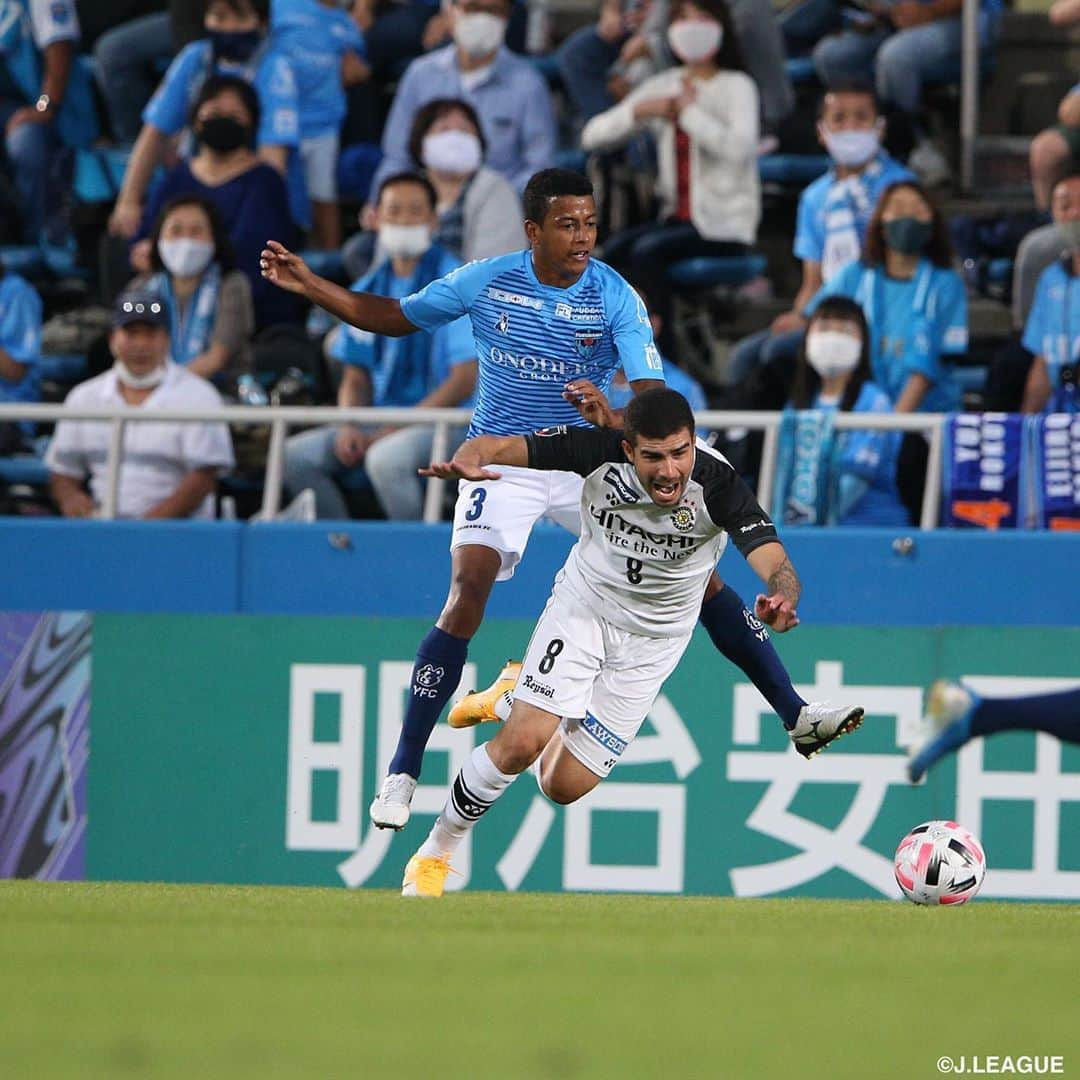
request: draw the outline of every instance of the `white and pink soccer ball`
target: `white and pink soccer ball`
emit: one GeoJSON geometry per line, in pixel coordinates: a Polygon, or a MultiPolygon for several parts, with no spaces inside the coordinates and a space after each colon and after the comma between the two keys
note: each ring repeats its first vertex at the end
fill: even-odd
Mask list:
{"type": "Polygon", "coordinates": [[[910,830],[901,841],[894,856],[895,879],[906,898],[919,905],[963,904],[978,893],[985,876],[986,860],[981,844],[971,832],[955,822],[938,820],[923,823],[910,830]]]}

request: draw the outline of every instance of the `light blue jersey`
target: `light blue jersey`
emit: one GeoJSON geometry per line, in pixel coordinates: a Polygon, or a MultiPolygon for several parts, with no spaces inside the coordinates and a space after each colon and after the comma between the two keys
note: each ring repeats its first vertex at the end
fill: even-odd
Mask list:
{"type": "MultiPolygon", "coordinates": [[[[12,359],[26,368],[22,378],[15,382],[0,376],[0,402],[9,403],[35,402],[39,400],[39,367],[42,345],[42,301],[33,287],[19,275],[9,271],[0,280],[0,346],[12,359]]],[[[33,425],[27,422],[20,425],[25,434],[32,435],[33,425]]]]}
{"type": "Polygon", "coordinates": [[[272,37],[275,46],[284,53],[292,65],[297,84],[300,120],[300,136],[305,139],[338,132],[346,112],[346,98],[341,77],[342,59],[349,51],[366,58],[365,38],[348,12],[326,6],[317,0],[273,0],[271,17],[272,37]]]}
{"type": "Polygon", "coordinates": [[[922,258],[911,280],[892,279],[881,266],[869,266],[859,261],[848,264],[820,289],[803,312],[810,316],[824,297],[836,295],[850,297],[862,307],[871,333],[871,366],[873,379],[895,405],[912,374],[921,373],[931,384],[918,411],[927,412],[952,412],[961,408],[961,392],[948,358],[966,353],[968,346],[967,303],[964,283],[952,269],[939,268],[922,258]]]}
{"type": "Polygon", "coordinates": [[[545,285],[536,278],[530,250],[469,263],[401,301],[402,312],[411,323],[428,331],[466,314],[471,321],[479,368],[477,401],[469,436],[521,434],[556,425],[590,426],[561,395],[567,382],[588,378],[606,394],[617,369],[622,365],[629,380],[663,380],[663,370],[644,304],[622,277],[605,264],[592,259],[577,282],[567,290],[545,285]]]}
{"type": "Polygon", "coordinates": [[[1051,396],[1045,411],[1072,411],[1061,381],[1062,367],[1075,363],[1080,354],[1080,286],[1064,261],[1059,260],[1048,267],[1039,278],[1034,301],[1025,327],[1022,342],[1025,349],[1037,356],[1042,356],[1046,364],[1051,387],[1051,396]]]}
{"type": "Polygon", "coordinates": [[[801,260],[820,263],[824,282],[828,282],[843,265],[860,257],[869,222],[882,192],[893,183],[915,179],[910,170],[893,159],[885,151],[881,151],[860,173],[840,180],[834,167],[806,188],[799,199],[794,249],[795,256],[801,260]]]}

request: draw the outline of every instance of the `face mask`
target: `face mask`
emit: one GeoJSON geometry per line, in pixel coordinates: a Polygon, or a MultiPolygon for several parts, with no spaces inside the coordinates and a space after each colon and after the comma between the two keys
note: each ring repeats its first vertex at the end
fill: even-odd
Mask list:
{"type": "Polygon", "coordinates": [[[188,278],[200,276],[213,259],[215,251],[212,243],[183,238],[172,240],[160,240],[158,246],[158,251],[162,262],[171,275],[182,278],[188,278]]]}
{"type": "Polygon", "coordinates": [[[901,254],[908,255],[919,255],[925,250],[931,238],[933,227],[931,223],[923,222],[913,218],[898,218],[884,224],[885,241],[888,247],[901,254]]]}
{"type": "Polygon", "coordinates": [[[417,258],[423,255],[431,246],[431,231],[429,225],[401,225],[385,224],[378,229],[378,242],[389,257],[417,258]]]}
{"type": "Polygon", "coordinates": [[[114,359],[114,369],[120,382],[125,386],[131,389],[147,389],[155,387],[161,384],[165,377],[166,369],[164,364],[160,364],[150,371],[142,375],[138,375],[131,371],[122,360],[114,359]]]}
{"type": "Polygon", "coordinates": [[[868,129],[848,130],[832,132],[822,127],[821,132],[829,155],[836,164],[846,167],[855,167],[869,162],[878,152],[880,145],[880,133],[877,127],[868,129]]]}
{"type": "Polygon", "coordinates": [[[508,20],[485,12],[458,15],[454,24],[453,35],[455,43],[470,57],[482,56],[495,52],[504,42],[508,20]]]}
{"type": "Polygon", "coordinates": [[[719,22],[702,20],[676,20],[670,24],[667,35],[669,44],[676,56],[684,62],[689,64],[702,62],[712,57],[719,51],[723,38],[723,31],[719,22]]]}
{"type": "Polygon", "coordinates": [[[857,365],[862,351],[862,343],[859,339],[841,331],[831,331],[821,330],[808,333],[805,344],[806,360],[822,379],[851,373],[857,365]]]}
{"type": "Polygon", "coordinates": [[[262,37],[260,31],[256,30],[248,31],[218,32],[209,32],[213,53],[215,59],[243,63],[249,60],[258,47],[262,37]]]}
{"type": "Polygon", "coordinates": [[[424,165],[432,170],[458,176],[472,174],[479,168],[482,160],[482,148],[479,138],[472,133],[458,130],[447,130],[426,135],[422,144],[422,157],[424,165]]]}
{"type": "Polygon", "coordinates": [[[1056,223],[1056,229],[1058,234],[1070,250],[1080,250],[1080,219],[1074,219],[1056,223]]]}
{"type": "Polygon", "coordinates": [[[230,153],[242,147],[250,145],[251,129],[234,118],[227,116],[214,116],[203,121],[198,131],[199,140],[211,150],[222,153],[230,153]]]}

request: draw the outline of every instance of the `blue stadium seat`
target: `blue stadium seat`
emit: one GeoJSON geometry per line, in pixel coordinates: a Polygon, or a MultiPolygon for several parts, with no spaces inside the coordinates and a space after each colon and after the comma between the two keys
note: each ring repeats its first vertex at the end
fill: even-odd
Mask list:
{"type": "Polygon", "coordinates": [[[817,78],[816,71],[812,57],[807,56],[788,59],[785,62],[785,68],[791,82],[797,84],[811,82],[817,78]]]}
{"type": "Polygon", "coordinates": [[[115,200],[119,192],[130,155],[130,148],[95,148],[91,149],[81,149],[76,152],[74,192],[78,201],[85,204],[110,203],[115,200]]]}
{"type": "Polygon", "coordinates": [[[43,252],[39,246],[35,245],[0,246],[0,260],[7,271],[17,273],[25,277],[31,277],[48,272],[48,266],[43,252]]]}
{"type": "Polygon", "coordinates": [[[367,201],[371,193],[371,182],[383,156],[381,148],[377,144],[363,142],[343,147],[339,155],[337,173],[339,191],[343,197],[362,203],[367,201]]]}
{"type": "Polygon", "coordinates": [[[572,147],[565,147],[556,151],[555,162],[556,167],[572,170],[581,173],[585,173],[587,166],[588,154],[583,150],[572,147]]]}
{"type": "Polygon", "coordinates": [[[73,385],[85,379],[88,373],[87,358],[80,354],[58,354],[54,355],[43,355],[40,359],[38,366],[38,371],[42,379],[63,384],[73,385]]]}
{"type": "Polygon", "coordinates": [[[16,457],[0,457],[0,481],[10,485],[25,485],[39,487],[48,486],[49,472],[43,460],[32,456],[18,456],[16,457]]]}
{"type": "Polygon", "coordinates": [[[781,186],[803,188],[825,173],[830,166],[830,158],[826,155],[768,154],[758,158],[759,175],[762,182],[781,186]]]}
{"type": "Polygon", "coordinates": [[[321,250],[308,250],[300,253],[302,258],[317,275],[335,280],[344,280],[347,275],[340,250],[325,251],[321,250]]]}
{"type": "Polygon", "coordinates": [[[677,288],[691,290],[705,290],[720,286],[738,287],[766,273],[768,260],[762,255],[754,253],[744,255],[695,257],[673,263],[667,270],[667,278],[677,288]]]}
{"type": "Polygon", "coordinates": [[[556,53],[552,52],[542,55],[530,55],[526,57],[540,74],[544,77],[548,84],[553,86],[559,83],[561,79],[556,53]]]}

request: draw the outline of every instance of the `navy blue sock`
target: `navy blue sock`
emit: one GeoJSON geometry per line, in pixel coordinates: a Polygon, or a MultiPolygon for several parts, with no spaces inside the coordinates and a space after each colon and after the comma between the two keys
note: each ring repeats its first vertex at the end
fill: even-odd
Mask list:
{"type": "Polygon", "coordinates": [[[766,631],[731,587],[726,584],[721,591],[701,606],[700,620],[717,649],[748,676],[780,717],[786,728],[791,729],[796,724],[800,710],[806,703],[794,690],[789,676],[766,631]]]}
{"type": "Polygon", "coordinates": [[[1080,688],[1063,692],[1009,699],[986,699],[979,701],[971,713],[971,736],[984,736],[1007,730],[1032,730],[1048,732],[1061,740],[1080,744],[1080,688]]]}
{"type": "Polygon", "coordinates": [[[406,773],[418,780],[426,746],[440,714],[459,684],[467,653],[469,640],[448,634],[434,626],[418,647],[410,688],[410,695],[397,748],[389,768],[389,773],[406,773]]]}

